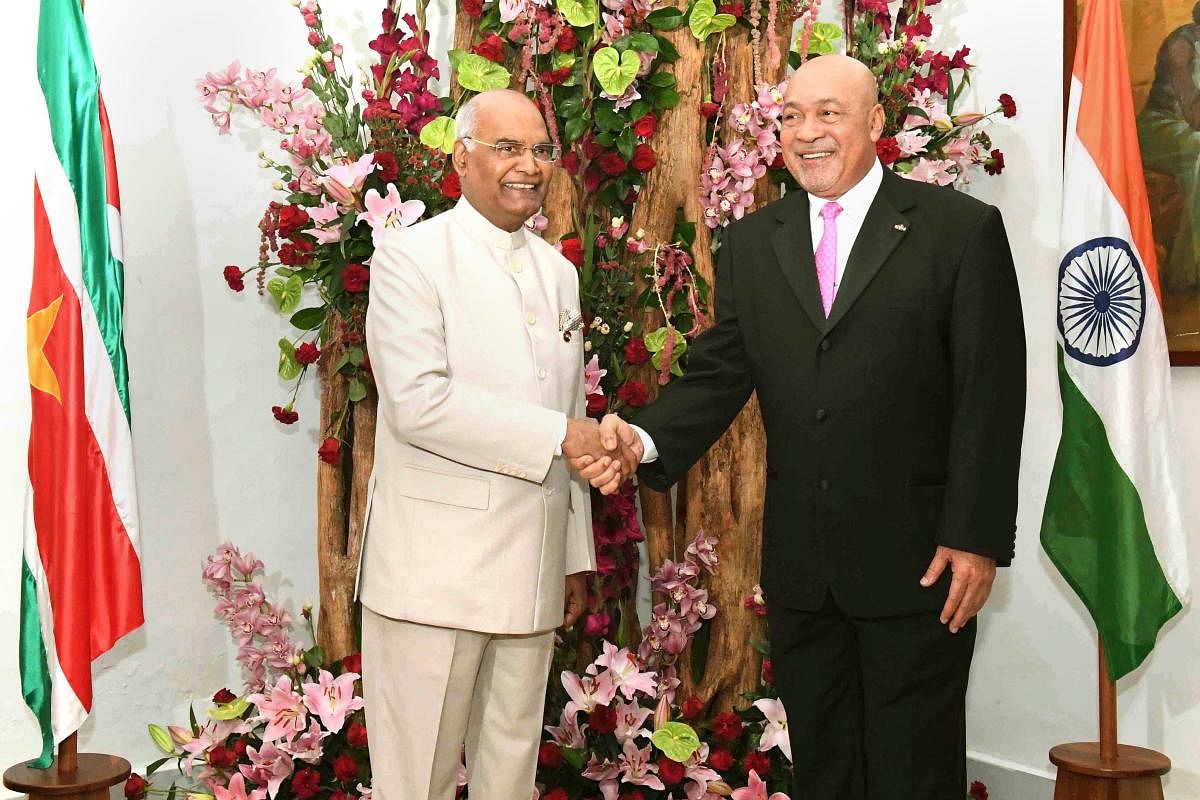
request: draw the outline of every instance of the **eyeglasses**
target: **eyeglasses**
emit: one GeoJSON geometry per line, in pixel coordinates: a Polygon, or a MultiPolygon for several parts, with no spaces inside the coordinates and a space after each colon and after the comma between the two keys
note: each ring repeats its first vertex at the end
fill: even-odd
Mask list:
{"type": "Polygon", "coordinates": [[[527,149],[531,152],[534,159],[544,163],[553,163],[558,160],[560,153],[560,146],[549,143],[543,143],[530,146],[511,141],[503,141],[496,143],[492,143],[468,136],[463,136],[463,140],[469,140],[481,144],[493,149],[499,156],[505,159],[512,159],[519,158],[527,149]]]}

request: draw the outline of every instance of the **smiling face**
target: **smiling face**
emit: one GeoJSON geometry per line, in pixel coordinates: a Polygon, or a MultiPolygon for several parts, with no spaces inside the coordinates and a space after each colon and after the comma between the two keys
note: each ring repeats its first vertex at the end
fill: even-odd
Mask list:
{"type": "Polygon", "coordinates": [[[534,145],[550,143],[540,110],[524,95],[507,89],[480,94],[472,101],[480,104],[475,114],[473,129],[468,140],[460,139],[454,145],[453,163],[461,179],[462,193],[471,205],[493,224],[504,230],[516,231],[542,207],[554,165],[534,159],[530,148],[534,145]],[[520,155],[507,157],[481,142],[495,144],[509,142],[524,147],[520,155]]]}
{"type": "Polygon", "coordinates": [[[825,199],[837,199],[866,175],[877,158],[875,144],[881,136],[884,119],[883,109],[877,101],[876,81],[868,68],[856,59],[839,55],[824,55],[808,61],[790,78],[785,98],[781,138],[784,160],[789,171],[807,192],[825,199]]]}

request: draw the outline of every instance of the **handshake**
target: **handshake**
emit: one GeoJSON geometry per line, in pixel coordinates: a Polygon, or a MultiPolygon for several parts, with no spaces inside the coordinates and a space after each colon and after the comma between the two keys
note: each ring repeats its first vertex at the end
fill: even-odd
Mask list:
{"type": "Polygon", "coordinates": [[[615,493],[624,481],[635,473],[642,459],[644,450],[642,442],[636,431],[624,420],[614,414],[608,414],[599,424],[590,419],[572,418],[568,420],[567,433],[561,448],[563,454],[571,468],[603,494],[608,495],[615,493]]]}

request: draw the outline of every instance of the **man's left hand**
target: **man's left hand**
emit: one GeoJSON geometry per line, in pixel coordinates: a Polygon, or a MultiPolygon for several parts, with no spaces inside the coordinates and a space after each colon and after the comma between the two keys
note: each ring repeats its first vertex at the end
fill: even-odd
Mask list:
{"type": "Polygon", "coordinates": [[[926,572],[920,581],[922,586],[929,587],[935,583],[949,564],[952,574],[952,580],[947,599],[940,615],[940,622],[949,625],[950,633],[956,633],[980,611],[989,596],[996,572],[996,561],[992,558],[969,552],[939,546],[926,572]]]}
{"type": "Polygon", "coordinates": [[[564,619],[563,628],[571,628],[578,620],[586,609],[587,599],[587,579],[588,573],[582,572],[565,576],[565,582],[564,619]]]}

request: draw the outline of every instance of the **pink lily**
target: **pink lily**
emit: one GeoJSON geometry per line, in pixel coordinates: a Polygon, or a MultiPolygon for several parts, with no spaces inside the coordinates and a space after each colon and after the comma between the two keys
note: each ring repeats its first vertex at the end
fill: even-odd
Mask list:
{"type": "Polygon", "coordinates": [[[781,792],[772,793],[768,798],[766,784],[758,775],[756,771],[751,770],[748,777],[748,786],[734,791],[732,796],[733,800],[789,800],[788,796],[781,792]]]}
{"type": "Polygon", "coordinates": [[[346,715],[361,708],[365,705],[363,699],[354,695],[354,683],[360,677],[357,673],[347,672],[335,678],[327,670],[320,670],[318,683],[306,683],[303,687],[305,705],[311,712],[319,717],[323,725],[332,733],[338,733],[344,725],[346,715]]]}
{"type": "Polygon", "coordinates": [[[259,719],[267,721],[267,726],[262,736],[263,742],[272,742],[282,739],[290,738],[293,734],[303,731],[307,725],[307,715],[300,695],[293,691],[290,677],[284,674],[268,692],[248,695],[247,700],[255,705],[259,712],[259,719]]]}
{"type": "Polygon", "coordinates": [[[919,129],[901,130],[895,137],[896,142],[902,154],[908,156],[916,155],[925,152],[927,144],[931,141],[932,135],[923,132],[919,129]]]}
{"type": "Polygon", "coordinates": [[[585,396],[591,396],[597,394],[603,395],[604,393],[601,387],[601,378],[607,374],[607,370],[600,369],[597,355],[593,355],[585,365],[584,371],[585,389],[585,396]]]}
{"type": "Polygon", "coordinates": [[[268,797],[274,798],[282,782],[292,774],[293,770],[292,760],[288,753],[272,744],[266,744],[259,750],[249,745],[246,749],[246,753],[251,763],[239,765],[241,774],[260,786],[266,784],[268,797]]]}
{"type": "Polygon", "coordinates": [[[754,702],[754,706],[763,713],[767,720],[764,731],[760,739],[758,749],[762,751],[766,751],[777,745],[788,760],[792,761],[791,745],[787,727],[786,711],[781,701],[769,698],[763,698],[754,702]]]}
{"type": "Polygon", "coordinates": [[[955,177],[951,170],[956,170],[956,165],[954,161],[948,159],[940,160],[934,160],[919,158],[912,171],[903,176],[916,181],[943,186],[953,183],[955,177]]]}
{"type": "Polygon", "coordinates": [[[353,163],[335,165],[328,168],[324,176],[318,179],[326,194],[334,200],[346,206],[357,206],[356,193],[360,190],[365,180],[375,168],[374,154],[366,154],[353,163]]]}
{"type": "Polygon", "coordinates": [[[577,712],[573,710],[569,711],[565,709],[561,715],[559,726],[545,726],[545,730],[550,734],[553,741],[562,747],[581,749],[586,748],[586,741],[577,718],[577,712]]]}
{"type": "Polygon", "coordinates": [[[562,682],[571,699],[565,707],[565,712],[573,715],[578,709],[590,714],[597,706],[606,706],[615,698],[616,688],[612,683],[610,673],[606,671],[597,677],[590,675],[581,676],[571,671],[563,671],[561,678],[562,682]]]}
{"type": "Polygon", "coordinates": [[[622,771],[622,783],[645,786],[664,791],[665,787],[658,775],[658,767],[651,759],[651,745],[639,749],[633,741],[626,741],[619,761],[619,765],[622,771]]]}
{"type": "Polygon", "coordinates": [[[527,4],[526,0],[500,0],[499,4],[500,20],[503,23],[511,22],[519,16],[525,9],[527,4]]]}
{"type": "Polygon", "coordinates": [[[216,800],[263,800],[267,795],[267,790],[260,788],[247,792],[244,776],[239,772],[232,777],[227,788],[217,784],[212,787],[216,800]]]}
{"type": "Polygon", "coordinates": [[[378,246],[387,231],[408,226],[416,222],[425,211],[425,204],[419,200],[402,200],[394,184],[388,184],[386,197],[380,196],[377,190],[372,189],[367,192],[364,201],[367,210],[357,216],[357,221],[367,221],[372,230],[373,243],[378,246]]]}
{"type": "Polygon", "coordinates": [[[618,793],[618,778],[620,774],[620,766],[606,758],[603,762],[599,761],[594,752],[582,773],[582,777],[598,782],[600,790],[604,800],[616,800],[618,793]]]}
{"type": "Polygon", "coordinates": [[[596,668],[606,669],[614,688],[619,690],[627,700],[632,700],[637,692],[641,691],[648,695],[653,695],[656,683],[656,677],[653,672],[642,672],[637,661],[626,647],[619,649],[606,639],[603,643],[603,652],[588,668],[588,673],[595,674],[596,668]]]}
{"type": "Polygon", "coordinates": [[[624,743],[632,740],[639,736],[649,738],[651,732],[642,726],[651,713],[651,709],[643,707],[636,703],[629,703],[618,701],[615,707],[617,718],[617,723],[614,734],[618,741],[624,743]]]}
{"type": "Polygon", "coordinates": [[[685,778],[686,783],[685,792],[688,800],[702,800],[707,792],[708,782],[721,780],[720,774],[705,764],[709,755],[710,745],[704,742],[685,763],[685,778]]]}
{"type": "Polygon", "coordinates": [[[296,737],[294,741],[280,747],[295,759],[312,764],[318,764],[323,756],[323,741],[330,733],[322,729],[316,720],[311,720],[309,727],[306,732],[296,737]]]}

